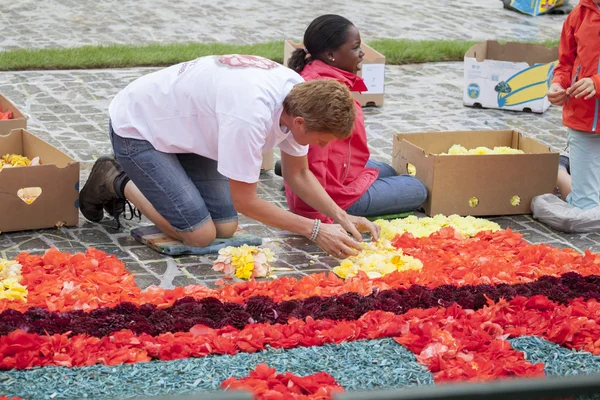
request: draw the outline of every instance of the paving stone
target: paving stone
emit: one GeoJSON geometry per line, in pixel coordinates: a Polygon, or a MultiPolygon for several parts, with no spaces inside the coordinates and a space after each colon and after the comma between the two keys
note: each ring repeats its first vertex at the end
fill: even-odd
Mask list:
{"type": "MultiPolygon", "coordinates": [[[[472,40],[505,39],[526,41],[558,38],[564,16],[545,16],[534,18],[504,9],[500,1],[464,0],[457,2],[440,2],[436,0],[423,0],[418,3],[383,0],[361,1],[330,1],[325,5],[317,0],[287,1],[261,0],[243,0],[235,2],[224,0],[213,0],[209,3],[192,0],[139,2],[134,0],[105,0],[100,2],[88,0],[21,0],[6,5],[2,10],[3,29],[0,38],[0,49],[67,47],[95,44],[127,44],[208,42],[251,43],[288,39],[300,40],[309,22],[322,13],[341,14],[348,18],[360,29],[364,41],[382,38],[426,39],[468,39],[472,40]]],[[[88,79],[87,75],[77,75],[73,81],[94,82],[93,88],[101,90],[104,82],[88,79]]],[[[411,75],[422,76],[422,71],[414,70],[411,75]]]]}
{"type": "Polygon", "coordinates": [[[40,238],[36,238],[34,237],[18,245],[18,248],[23,251],[40,250],[44,250],[49,248],[48,243],[40,238]]]}
{"type": "Polygon", "coordinates": [[[113,240],[108,235],[108,234],[97,228],[90,229],[86,229],[76,230],[72,231],[75,237],[83,243],[91,245],[113,243],[113,240]]]}
{"type": "Polygon", "coordinates": [[[166,259],[167,257],[159,253],[154,250],[147,247],[137,247],[135,248],[130,248],[129,251],[136,258],[141,261],[158,260],[166,259]]]}
{"type": "Polygon", "coordinates": [[[178,286],[196,285],[200,283],[200,281],[196,278],[191,278],[184,275],[182,275],[174,278],[172,282],[173,285],[178,286]]]}
{"type": "Polygon", "coordinates": [[[185,268],[186,271],[192,275],[200,277],[218,274],[212,269],[213,262],[216,257],[214,257],[210,260],[206,258],[199,259],[194,263],[190,264],[178,263],[180,268],[185,268]]]}
{"type": "Polygon", "coordinates": [[[130,256],[130,254],[125,250],[115,245],[110,246],[104,245],[98,245],[96,246],[92,246],[99,250],[106,252],[107,254],[111,254],[122,260],[130,256]]]}
{"type": "Polygon", "coordinates": [[[129,262],[125,262],[126,269],[130,272],[134,274],[148,275],[152,275],[152,274],[149,267],[147,266],[150,264],[144,264],[140,262],[130,261],[129,262]]]}
{"type": "Polygon", "coordinates": [[[149,274],[139,274],[135,275],[134,279],[136,283],[140,288],[144,289],[150,286],[157,286],[160,284],[160,280],[154,276],[149,274]]]}

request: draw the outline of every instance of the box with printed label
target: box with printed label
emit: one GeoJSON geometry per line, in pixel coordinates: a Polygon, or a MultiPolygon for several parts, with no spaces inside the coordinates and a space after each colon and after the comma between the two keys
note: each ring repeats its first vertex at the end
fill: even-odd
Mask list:
{"type": "Polygon", "coordinates": [[[39,165],[21,166],[15,166],[11,164],[5,164],[0,171],[0,228],[0,232],[5,232],[49,228],[57,226],[77,226],[79,219],[79,207],[78,203],[79,193],[80,164],[59,150],[24,129],[19,129],[0,135],[0,154],[24,156],[30,160],[39,159],[39,165]]]}
{"type": "MultiPolygon", "coordinates": [[[[362,64],[362,68],[357,74],[363,78],[368,89],[368,92],[360,93],[356,92],[352,93],[362,106],[382,106],[384,102],[385,56],[363,43],[360,47],[364,53],[362,64]]],[[[298,44],[286,39],[284,43],[284,52],[283,65],[287,66],[288,61],[294,50],[304,47],[302,43],[298,44]]]]}
{"type": "Polygon", "coordinates": [[[530,205],[533,197],[552,192],[556,185],[559,154],[553,151],[547,146],[515,130],[492,130],[486,131],[433,132],[427,133],[398,134],[394,136],[393,151],[393,167],[400,174],[411,173],[424,183],[428,190],[428,198],[424,206],[426,214],[431,216],[439,214],[447,215],[480,216],[527,214],[531,212],[530,205]],[[476,149],[473,155],[448,155],[450,148],[455,145],[460,145],[468,150],[476,149]],[[504,146],[505,154],[484,154],[482,147],[492,149],[504,146]],[[522,154],[508,154],[507,148],[522,150],[522,154]]]}
{"type": "Polygon", "coordinates": [[[501,44],[495,41],[487,41],[475,45],[468,50],[464,58],[464,104],[468,106],[540,113],[544,112],[551,106],[547,98],[547,93],[554,75],[554,69],[558,62],[558,47],[548,48],[542,45],[523,43],[512,43],[501,44]]]}

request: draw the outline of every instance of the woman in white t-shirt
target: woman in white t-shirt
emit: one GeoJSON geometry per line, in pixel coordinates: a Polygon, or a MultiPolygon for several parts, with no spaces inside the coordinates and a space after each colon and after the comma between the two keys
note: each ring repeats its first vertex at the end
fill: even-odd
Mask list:
{"type": "Polygon", "coordinates": [[[335,204],[307,167],[307,145],[325,145],[332,140],[345,138],[351,134],[355,118],[354,101],[347,87],[333,80],[306,82],[295,72],[267,59],[254,56],[230,55],[204,57],[169,67],[139,78],[118,93],[109,106],[109,131],[115,156],[102,156],[96,162],[80,195],[80,206],[83,214],[89,221],[101,221],[105,210],[118,220],[129,201],[167,235],[193,246],[207,246],[217,237],[231,237],[237,229],[237,212],[272,226],[309,237],[330,254],[343,258],[355,254],[362,232],[369,232],[377,241],[380,228],[364,218],[351,216],[335,204]],[[334,220],[337,224],[326,224],[290,213],[259,198],[256,192],[263,153],[276,146],[280,148],[284,178],[291,188],[308,204],[334,220]]]}

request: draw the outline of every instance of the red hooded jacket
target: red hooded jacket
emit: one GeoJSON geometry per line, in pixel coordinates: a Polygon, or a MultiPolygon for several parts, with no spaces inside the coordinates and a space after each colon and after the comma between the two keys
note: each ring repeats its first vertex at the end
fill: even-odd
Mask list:
{"type": "Polygon", "coordinates": [[[563,105],[563,123],[568,127],[577,130],[600,133],[600,123],[599,119],[600,107],[600,5],[590,0],[580,0],[579,4],[571,11],[564,24],[560,41],[559,63],[555,70],[553,82],[561,84],[564,89],[569,88],[575,80],[580,80],[584,78],[592,78],[595,84],[596,92],[595,98],[586,101],[583,97],[577,99],[572,97],[563,105]]]}
{"type": "MultiPolygon", "coordinates": [[[[346,209],[361,197],[378,177],[378,169],[366,168],[366,164],[370,156],[364,123],[364,117],[360,103],[355,100],[356,112],[356,119],[352,135],[344,140],[334,140],[323,148],[314,145],[309,147],[308,158],[309,168],[330,196],[342,209],[346,209]]],[[[304,67],[301,76],[307,81],[318,79],[334,79],[347,85],[351,91],[360,92],[366,92],[367,88],[362,78],[352,73],[331,66],[318,60],[314,60],[304,67]]],[[[318,219],[329,224],[334,221],[310,207],[295,194],[286,183],[285,187],[287,200],[290,211],[308,218],[318,219]]]]}

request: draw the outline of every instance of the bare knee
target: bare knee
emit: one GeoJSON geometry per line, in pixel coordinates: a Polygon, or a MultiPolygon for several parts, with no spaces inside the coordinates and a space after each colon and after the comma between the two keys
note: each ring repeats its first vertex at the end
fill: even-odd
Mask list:
{"type": "Polygon", "coordinates": [[[216,224],[215,223],[216,233],[216,237],[221,238],[230,238],[234,235],[237,230],[238,225],[238,221],[234,221],[224,223],[216,224]]]}
{"type": "Polygon", "coordinates": [[[181,232],[180,236],[184,244],[194,247],[205,247],[209,245],[214,241],[217,236],[217,232],[215,226],[212,221],[192,232],[181,232]]]}

